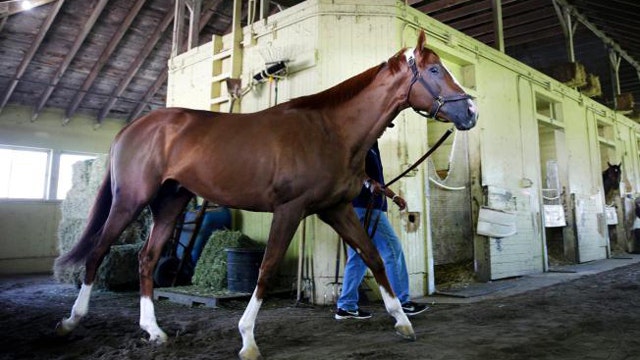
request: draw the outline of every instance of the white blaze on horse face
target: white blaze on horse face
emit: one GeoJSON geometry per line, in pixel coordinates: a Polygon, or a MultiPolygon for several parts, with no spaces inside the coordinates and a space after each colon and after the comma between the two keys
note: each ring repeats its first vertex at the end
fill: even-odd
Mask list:
{"type": "Polygon", "coordinates": [[[240,320],[238,326],[242,339],[243,345],[239,355],[242,360],[253,360],[260,359],[261,355],[254,337],[254,328],[257,315],[262,303],[262,299],[258,299],[256,295],[257,287],[256,287],[251,298],[251,299],[240,320]]]}
{"type": "Polygon", "coordinates": [[[413,330],[412,325],[409,320],[407,316],[402,309],[402,307],[397,297],[393,296],[386,291],[381,285],[380,290],[387,312],[396,320],[395,328],[398,334],[406,339],[415,340],[415,334],[413,330]]]}
{"type": "Polygon", "coordinates": [[[70,317],[66,319],[63,319],[57,332],[64,334],[71,331],[77,326],[81,319],[83,317],[87,314],[89,306],[89,302],[92,289],[92,285],[82,284],[80,291],[71,311],[70,317]]]}
{"type": "Polygon", "coordinates": [[[144,296],[140,298],[140,319],[139,324],[141,328],[149,333],[150,337],[148,341],[162,343],[167,340],[167,336],[159,327],[157,323],[154,310],[154,306],[152,300],[148,297],[144,296]]]}

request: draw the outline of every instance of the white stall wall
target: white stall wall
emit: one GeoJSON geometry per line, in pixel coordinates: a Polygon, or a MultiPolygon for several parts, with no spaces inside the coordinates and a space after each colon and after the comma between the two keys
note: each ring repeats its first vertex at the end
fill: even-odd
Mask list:
{"type": "Polygon", "coordinates": [[[210,42],[179,55],[169,60],[167,92],[167,107],[181,107],[204,110],[209,110],[211,98],[211,84],[210,77],[212,69],[212,60],[213,56],[212,47],[212,43],[210,42]]]}

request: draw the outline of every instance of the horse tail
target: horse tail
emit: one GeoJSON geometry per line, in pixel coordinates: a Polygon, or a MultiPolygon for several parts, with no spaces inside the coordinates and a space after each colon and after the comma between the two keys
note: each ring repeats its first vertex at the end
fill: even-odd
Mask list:
{"type": "Polygon", "coordinates": [[[107,170],[89,215],[89,220],[80,238],[71,250],[57,258],[54,266],[58,268],[77,264],[85,260],[91,251],[96,246],[97,235],[101,232],[109,214],[113,198],[111,187],[111,172],[109,160],[106,167],[107,170]]]}

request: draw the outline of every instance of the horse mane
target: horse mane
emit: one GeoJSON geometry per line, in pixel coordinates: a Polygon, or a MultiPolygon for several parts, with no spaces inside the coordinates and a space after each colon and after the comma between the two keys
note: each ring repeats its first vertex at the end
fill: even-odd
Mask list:
{"type": "MultiPolygon", "coordinates": [[[[367,70],[336,85],[328,89],[318,93],[292,99],[287,103],[282,105],[291,108],[297,108],[316,109],[327,106],[335,106],[344,102],[352,98],[372,82],[378,73],[386,66],[393,75],[400,70],[401,64],[405,63],[404,53],[409,48],[403,48],[393,55],[389,60],[367,70]]],[[[420,51],[422,52],[420,67],[429,61],[431,56],[437,56],[431,49],[423,47],[420,51]]]]}
{"type": "Polygon", "coordinates": [[[334,106],[352,98],[370,84],[384,66],[384,62],[342,82],[324,91],[314,94],[295,98],[289,101],[288,106],[294,108],[300,108],[315,109],[327,106],[334,106]]]}
{"type": "Polygon", "coordinates": [[[378,73],[387,65],[392,74],[396,72],[400,69],[400,63],[402,59],[403,49],[390,58],[387,62],[384,62],[342,82],[324,91],[314,94],[295,98],[289,101],[287,106],[291,108],[297,108],[316,109],[327,106],[335,106],[344,102],[352,98],[370,84],[372,83],[378,73]]]}

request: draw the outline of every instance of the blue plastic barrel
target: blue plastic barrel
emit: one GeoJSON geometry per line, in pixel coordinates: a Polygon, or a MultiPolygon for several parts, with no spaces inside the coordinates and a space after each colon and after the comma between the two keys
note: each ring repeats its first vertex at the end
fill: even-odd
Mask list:
{"type": "MultiPolygon", "coordinates": [[[[200,230],[195,240],[191,253],[191,261],[189,265],[194,268],[201,254],[213,231],[231,228],[232,219],[231,212],[227,207],[218,207],[217,208],[209,209],[205,212],[200,230]]],[[[180,244],[175,251],[179,259],[182,259],[184,251],[192,235],[195,224],[185,224],[180,235],[180,244]]],[[[195,221],[199,208],[198,206],[194,211],[187,212],[185,216],[185,222],[191,222],[195,221]]]]}

